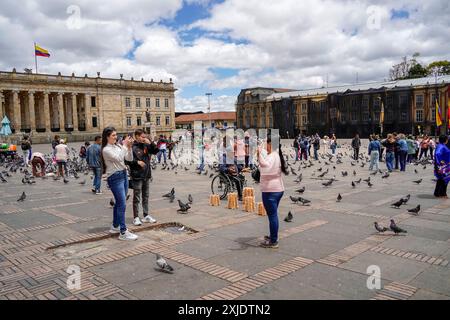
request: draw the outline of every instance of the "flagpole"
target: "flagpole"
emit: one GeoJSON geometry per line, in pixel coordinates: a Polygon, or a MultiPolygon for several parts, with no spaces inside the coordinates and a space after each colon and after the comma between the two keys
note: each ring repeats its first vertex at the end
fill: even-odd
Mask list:
{"type": "Polygon", "coordinates": [[[36,43],[34,43],[34,49],[35,63],[36,74],[38,73],[37,62],[36,47],[36,43]]]}

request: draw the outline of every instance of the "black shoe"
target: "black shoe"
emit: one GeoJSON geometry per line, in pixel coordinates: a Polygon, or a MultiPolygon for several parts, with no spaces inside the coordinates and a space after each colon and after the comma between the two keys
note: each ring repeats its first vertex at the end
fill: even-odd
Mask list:
{"type": "Polygon", "coordinates": [[[277,242],[273,243],[269,241],[271,240],[267,240],[262,242],[261,241],[260,246],[264,248],[268,248],[275,249],[279,247],[277,242]]]}

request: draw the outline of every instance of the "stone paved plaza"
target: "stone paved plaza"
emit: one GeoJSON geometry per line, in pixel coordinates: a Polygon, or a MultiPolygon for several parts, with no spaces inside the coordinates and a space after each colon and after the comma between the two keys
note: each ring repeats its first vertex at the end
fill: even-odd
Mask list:
{"type": "MultiPolygon", "coordinates": [[[[450,200],[435,199],[432,195],[434,188],[432,165],[407,166],[407,173],[393,172],[389,178],[383,180],[380,173],[371,177],[372,187],[363,182],[352,188],[351,181],[369,178],[368,165],[361,167],[361,161],[352,167],[349,155],[343,155],[343,163],[326,165],[313,160],[314,166],[298,171],[300,162],[291,165],[304,178],[300,184],[293,182],[297,178],[291,174],[283,178],[286,190],[280,205],[280,245],[278,249],[263,249],[257,245],[268,232],[267,217],[242,211],[242,206],[236,210],[226,209],[226,200],[218,207],[209,207],[210,181],[209,175],[197,175],[192,165],[189,171],[161,171],[159,166],[153,173],[150,201],[151,213],[159,222],[138,227],[132,226],[131,197],[127,203],[127,226],[140,236],[135,242],[121,242],[107,233],[112,219],[112,209],[109,204],[112,195],[103,182],[104,195],[91,194],[91,176],[82,174],[79,180],[72,178],[68,184],[50,178],[29,186],[21,183],[22,174],[17,173],[0,186],[0,299],[234,299],[238,300],[255,299],[450,299],[450,200]],[[178,205],[161,197],[175,187],[176,197],[186,202],[189,193],[195,199],[187,215],[177,213],[178,205]],[[391,231],[378,235],[373,226],[374,220],[387,227],[391,218],[409,233],[395,237],[391,231]],[[381,289],[372,291],[367,288],[367,268],[372,265],[379,266],[381,273],[381,289]],[[78,265],[81,271],[81,289],[67,289],[68,265],[78,265]],[[158,252],[176,269],[172,275],[155,270],[155,256],[158,252]],[[312,201],[310,206],[294,205],[288,197],[304,185],[307,191],[301,196],[312,201]],[[331,187],[324,187],[316,171],[321,167],[330,171],[325,177],[337,177],[331,187]],[[392,208],[390,204],[411,193],[410,201],[399,209],[392,208]],[[421,204],[420,216],[410,215],[407,210],[421,204]],[[289,210],[295,216],[290,224],[283,221],[289,210]],[[24,202],[16,202],[23,190],[28,195],[24,202]],[[424,180],[419,186],[412,182],[420,178],[424,180]],[[340,203],[335,201],[339,192],[343,198],[340,203]],[[86,177],[88,183],[84,186],[78,183],[86,177]],[[341,171],[348,171],[348,177],[341,176],[341,171]],[[177,229],[182,225],[186,226],[183,232],[177,229]]],[[[255,188],[256,202],[262,201],[259,188],[247,173],[248,186],[255,188]]],[[[49,145],[38,145],[33,149],[49,152],[49,145]]],[[[337,152],[349,153],[345,146],[337,152]]]]}

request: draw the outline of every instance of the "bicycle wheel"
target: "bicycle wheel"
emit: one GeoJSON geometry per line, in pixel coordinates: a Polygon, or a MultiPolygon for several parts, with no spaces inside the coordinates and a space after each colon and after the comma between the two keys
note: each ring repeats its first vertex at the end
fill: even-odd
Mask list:
{"type": "Polygon", "coordinates": [[[225,199],[229,190],[231,183],[228,178],[220,174],[214,177],[211,183],[211,190],[213,194],[217,194],[219,195],[221,200],[225,199]]]}

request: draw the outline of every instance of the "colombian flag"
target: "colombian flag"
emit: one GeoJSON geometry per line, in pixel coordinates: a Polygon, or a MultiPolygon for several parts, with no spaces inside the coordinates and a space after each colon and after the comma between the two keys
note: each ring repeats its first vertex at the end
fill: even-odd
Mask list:
{"type": "Polygon", "coordinates": [[[439,105],[437,99],[436,101],[436,123],[437,127],[440,127],[442,124],[441,113],[439,105]]]}
{"type": "Polygon", "coordinates": [[[38,56],[46,57],[50,57],[50,55],[48,51],[35,44],[35,55],[38,56]]]}

